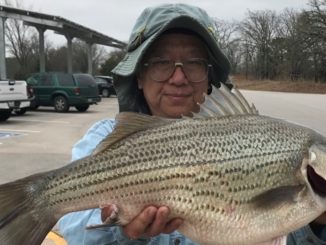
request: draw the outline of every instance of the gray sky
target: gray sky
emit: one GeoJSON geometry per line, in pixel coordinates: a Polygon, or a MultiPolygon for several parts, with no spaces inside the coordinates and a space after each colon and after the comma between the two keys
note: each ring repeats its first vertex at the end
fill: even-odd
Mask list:
{"type": "MultiPolygon", "coordinates": [[[[156,5],[162,3],[174,3],[181,2],[199,6],[204,9],[213,17],[224,20],[239,20],[243,19],[247,10],[274,10],[279,12],[286,8],[291,8],[299,10],[307,7],[308,0],[186,0],[180,1],[172,0],[168,1],[158,0],[20,0],[19,2],[27,9],[53,15],[59,16],[100,32],[104,34],[123,41],[127,41],[132,28],[135,21],[145,7],[156,5]]],[[[51,31],[47,31],[45,35],[55,43],[60,44],[66,41],[60,36],[51,34],[51,31]]]]}

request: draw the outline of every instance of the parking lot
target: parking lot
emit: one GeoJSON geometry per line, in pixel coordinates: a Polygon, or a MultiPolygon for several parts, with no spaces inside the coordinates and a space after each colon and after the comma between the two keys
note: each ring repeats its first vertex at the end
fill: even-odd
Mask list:
{"type": "Polygon", "coordinates": [[[41,107],[36,111],[28,111],[25,115],[19,116],[13,116],[7,121],[0,124],[0,150],[1,160],[0,183],[7,182],[33,173],[51,169],[68,163],[71,156],[71,149],[74,143],[79,140],[91,125],[98,120],[105,118],[111,118],[115,116],[118,110],[117,101],[116,97],[110,98],[103,98],[99,104],[90,106],[89,110],[85,112],[79,112],[72,107],[68,113],[56,113],[52,107],[41,107]]]}
{"type": "MultiPolygon", "coordinates": [[[[101,119],[114,117],[118,111],[117,98],[103,98],[99,104],[91,106],[87,112],[80,112],[72,110],[67,113],[56,113],[53,108],[48,108],[42,107],[36,111],[30,111],[22,116],[14,116],[6,122],[0,124],[0,162],[1,166],[0,179],[0,183],[6,182],[38,172],[55,168],[68,163],[71,156],[71,149],[74,143],[83,136],[83,135],[93,123],[101,119]]],[[[313,128],[326,135],[326,95],[300,94],[267,92],[243,91],[248,100],[254,103],[261,114],[289,120],[313,128]]],[[[42,245],[64,244],[56,240],[48,238],[42,245]]]]}

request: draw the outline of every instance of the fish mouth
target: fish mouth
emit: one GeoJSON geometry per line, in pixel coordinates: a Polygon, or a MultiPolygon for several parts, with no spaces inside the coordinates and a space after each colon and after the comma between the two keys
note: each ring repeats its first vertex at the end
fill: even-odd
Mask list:
{"type": "Polygon", "coordinates": [[[313,190],[319,195],[325,197],[326,195],[326,180],[315,172],[315,171],[309,164],[307,167],[307,172],[308,180],[313,190]]]}

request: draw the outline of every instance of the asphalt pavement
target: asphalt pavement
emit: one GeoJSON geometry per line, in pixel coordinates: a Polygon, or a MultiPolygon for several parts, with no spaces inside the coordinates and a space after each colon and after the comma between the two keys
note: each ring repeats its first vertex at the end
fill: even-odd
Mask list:
{"type": "Polygon", "coordinates": [[[288,121],[305,126],[306,126],[315,130],[326,136],[326,94],[316,94],[294,93],[268,92],[246,91],[242,91],[245,96],[247,100],[254,104],[258,110],[260,114],[266,115],[287,120],[288,121]]]}
{"type": "Polygon", "coordinates": [[[62,166],[70,162],[72,146],[84,135],[89,127],[97,121],[106,118],[114,118],[118,110],[117,100],[115,96],[111,98],[103,98],[101,102],[97,105],[91,105],[87,112],[79,112],[72,107],[68,113],[56,113],[52,107],[41,107],[36,111],[28,111],[25,115],[10,117],[7,122],[0,123],[0,164],[1,168],[0,175],[0,183],[6,182],[38,172],[49,170],[62,166]]]}

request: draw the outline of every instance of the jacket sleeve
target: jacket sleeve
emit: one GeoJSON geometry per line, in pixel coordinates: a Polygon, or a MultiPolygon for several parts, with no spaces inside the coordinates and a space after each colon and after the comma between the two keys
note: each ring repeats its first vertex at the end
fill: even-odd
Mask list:
{"type": "MultiPolygon", "coordinates": [[[[122,232],[120,228],[116,226],[108,228],[104,227],[93,229],[85,229],[87,226],[101,224],[101,209],[91,209],[93,210],[88,210],[70,213],[65,215],[59,220],[57,226],[60,232],[68,243],[70,245],[91,245],[96,244],[100,245],[117,244],[130,244],[131,242],[122,232]]],[[[112,132],[115,123],[114,120],[103,120],[94,124],[88,131],[81,140],[74,145],[72,152],[72,161],[76,160],[91,154],[96,147],[106,136],[112,132]]],[[[146,239],[139,239],[131,244],[145,244],[149,241],[146,239]]]]}
{"type": "Polygon", "coordinates": [[[309,224],[289,234],[287,238],[287,245],[312,245],[310,244],[319,245],[326,245],[326,227],[325,225],[321,225],[318,227],[313,226],[309,224]]]}

